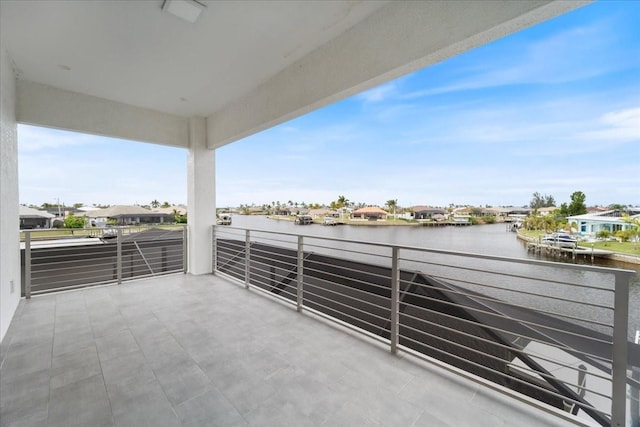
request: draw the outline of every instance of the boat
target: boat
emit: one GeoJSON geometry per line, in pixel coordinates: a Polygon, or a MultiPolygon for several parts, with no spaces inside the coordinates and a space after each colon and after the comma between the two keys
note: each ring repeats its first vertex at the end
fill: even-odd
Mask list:
{"type": "Polygon", "coordinates": [[[101,239],[110,239],[117,238],[118,232],[116,228],[105,228],[102,233],[101,239]]]}
{"type": "Polygon", "coordinates": [[[308,215],[297,215],[294,224],[299,225],[305,225],[312,224],[313,220],[312,216],[308,215]]]}
{"type": "Polygon", "coordinates": [[[217,225],[231,225],[232,223],[231,214],[229,213],[219,213],[216,222],[217,225]]]}
{"type": "Polygon", "coordinates": [[[323,225],[330,226],[334,226],[338,224],[335,218],[331,217],[324,217],[323,221],[323,225]]]}
{"type": "Polygon", "coordinates": [[[577,246],[578,240],[574,237],[567,233],[563,231],[560,231],[544,236],[541,241],[544,244],[560,247],[567,248],[573,248],[577,246]]]}

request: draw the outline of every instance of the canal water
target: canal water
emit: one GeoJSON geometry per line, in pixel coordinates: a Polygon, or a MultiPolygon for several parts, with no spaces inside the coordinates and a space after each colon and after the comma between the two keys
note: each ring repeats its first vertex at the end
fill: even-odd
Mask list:
{"type": "MultiPolygon", "coordinates": [[[[271,219],[264,216],[253,216],[233,215],[233,226],[258,230],[298,234],[315,237],[328,237],[353,241],[372,242],[433,249],[447,250],[493,256],[526,259],[537,259],[553,261],[527,251],[525,243],[517,239],[515,233],[509,232],[505,224],[476,225],[472,226],[421,227],[399,226],[354,226],[342,225],[329,227],[319,225],[299,226],[289,221],[271,219]]],[[[640,265],[596,259],[594,265],[606,267],[634,270],[637,274],[631,279],[629,301],[629,340],[634,340],[636,331],[640,329],[640,265]]],[[[574,270],[558,269],[552,279],[598,286],[599,279],[597,275],[590,276],[574,270]]],[[[580,296],[585,301],[599,302],[601,297],[597,292],[590,294],[590,289],[580,291],[580,296]]],[[[537,272],[529,270],[537,266],[521,265],[528,270],[526,274],[536,276],[537,272]]],[[[548,269],[541,270],[539,275],[549,275],[548,269]]],[[[581,263],[591,264],[591,259],[577,261],[581,263]]],[[[576,299],[576,294],[565,296],[572,299],[576,299]]],[[[560,263],[573,261],[558,259],[560,263]]],[[[542,292],[539,287],[535,292],[542,292]]],[[[376,263],[374,258],[369,262],[376,263]]],[[[549,292],[557,291],[550,288],[549,292]]]]}

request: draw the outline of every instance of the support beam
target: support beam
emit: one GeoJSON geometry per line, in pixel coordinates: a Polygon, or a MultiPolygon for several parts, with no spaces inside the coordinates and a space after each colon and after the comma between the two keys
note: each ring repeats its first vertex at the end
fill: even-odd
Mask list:
{"type": "Polygon", "coordinates": [[[16,114],[18,122],[27,124],[137,141],[153,143],[184,148],[188,148],[188,119],[169,114],[65,90],[42,84],[22,80],[18,80],[17,89],[16,114]]]}
{"type": "Polygon", "coordinates": [[[248,94],[208,117],[208,143],[210,148],[216,148],[291,119],[476,47],[587,4],[585,0],[567,1],[533,0],[525,1],[510,1],[498,0],[486,1],[469,0],[465,1],[392,1],[354,27],[294,63],[260,85],[248,94]]]}
{"type": "Polygon", "coordinates": [[[187,172],[188,200],[188,225],[189,229],[188,246],[188,272],[192,274],[204,274],[211,273],[212,259],[212,225],[215,220],[215,151],[206,148],[206,120],[202,117],[194,117],[189,119],[189,146],[187,172]]]}

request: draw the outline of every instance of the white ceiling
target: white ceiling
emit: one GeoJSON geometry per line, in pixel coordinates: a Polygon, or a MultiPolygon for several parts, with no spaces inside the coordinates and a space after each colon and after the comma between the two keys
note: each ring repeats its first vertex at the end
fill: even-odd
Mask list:
{"type": "Polygon", "coordinates": [[[207,7],[194,25],[161,10],[163,0],[123,1],[74,0],[66,1],[25,1],[1,0],[1,23],[2,41],[12,59],[19,78],[127,104],[182,116],[208,116],[233,101],[249,93],[271,77],[314,50],[343,33],[386,4],[386,1],[203,1],[207,7]]]}

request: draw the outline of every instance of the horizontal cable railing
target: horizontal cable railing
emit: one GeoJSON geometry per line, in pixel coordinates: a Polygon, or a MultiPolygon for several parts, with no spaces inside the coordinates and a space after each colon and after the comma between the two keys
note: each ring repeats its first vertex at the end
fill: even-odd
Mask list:
{"type": "Polygon", "coordinates": [[[543,409],[557,408],[570,419],[588,419],[603,425],[637,425],[639,418],[640,346],[628,341],[629,285],[633,271],[520,259],[394,245],[290,234],[214,225],[213,255],[214,273],[225,275],[282,300],[354,328],[388,343],[393,353],[401,350],[427,358],[495,388],[523,394],[538,401],[543,409]]]}
{"type": "Polygon", "coordinates": [[[22,295],[28,298],[37,294],[107,283],[119,283],[128,280],[186,271],[186,226],[157,227],[149,226],[145,227],[137,226],[104,229],[52,230],[23,231],[21,254],[23,272],[22,277],[22,295]]]}

